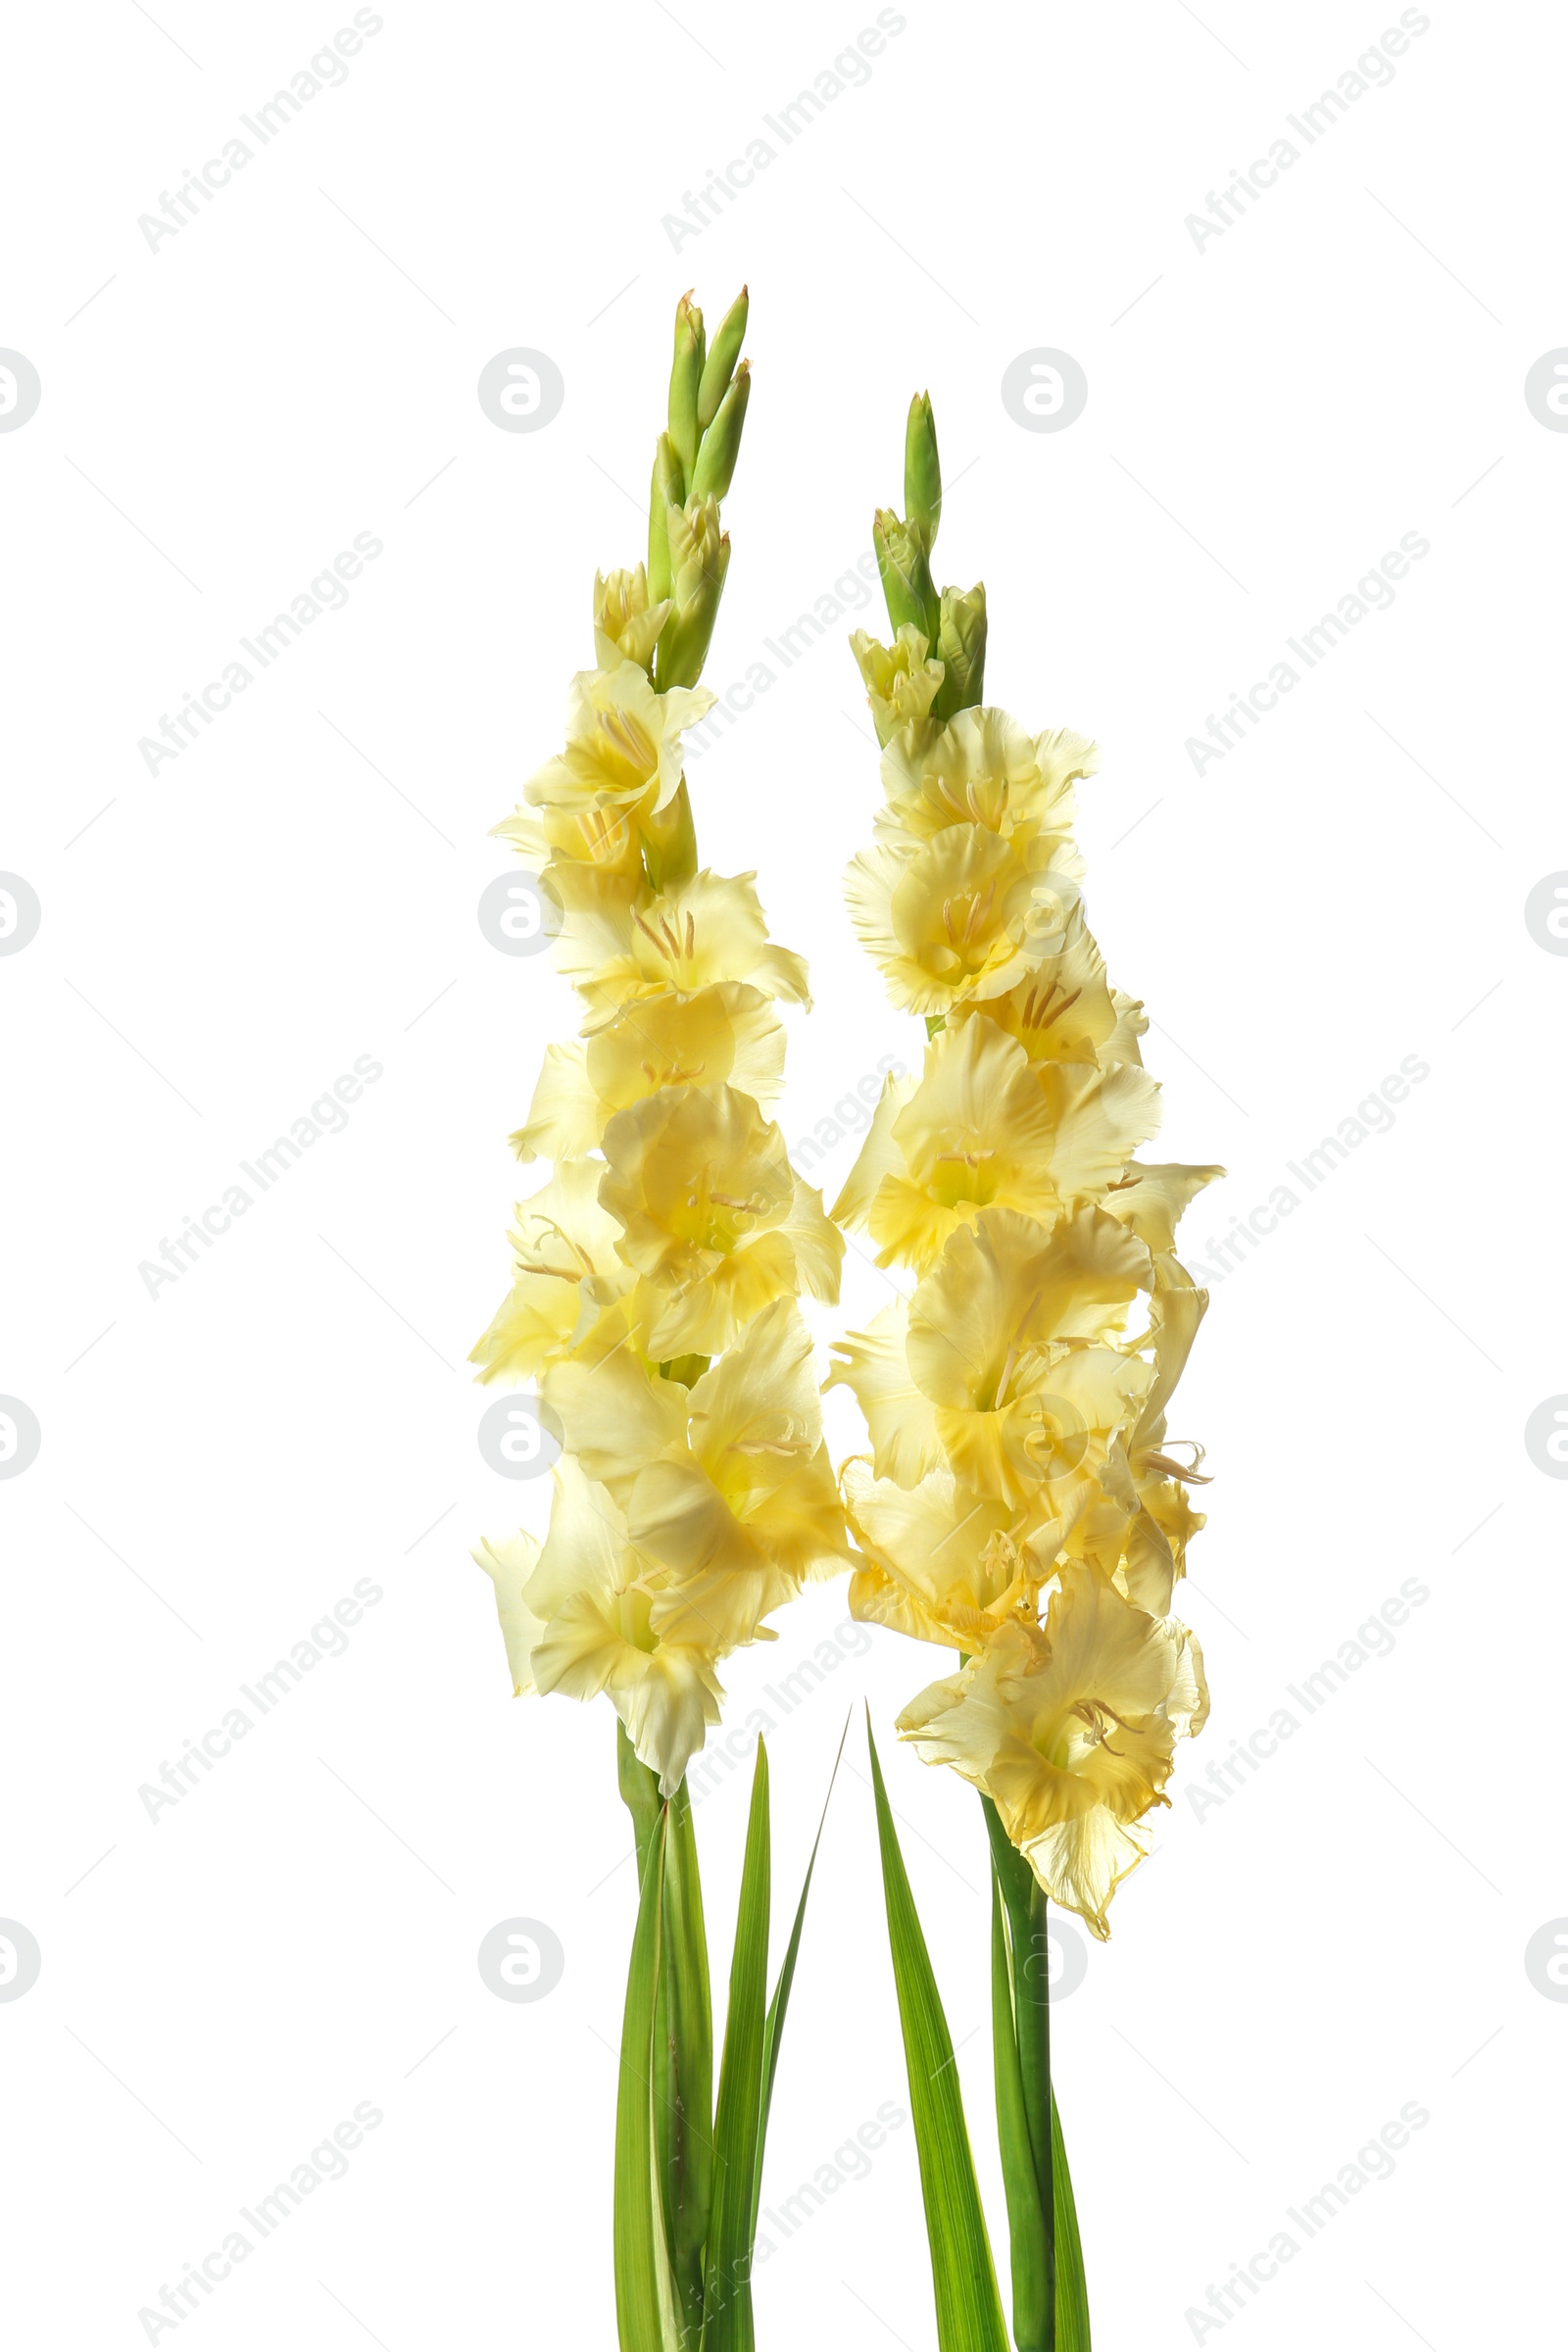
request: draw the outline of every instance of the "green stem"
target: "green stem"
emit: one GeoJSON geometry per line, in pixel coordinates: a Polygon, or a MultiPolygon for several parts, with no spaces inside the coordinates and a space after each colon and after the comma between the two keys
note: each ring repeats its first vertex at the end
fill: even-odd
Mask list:
{"type": "Polygon", "coordinates": [[[994,2044],[997,2052],[999,2127],[1006,2178],[1014,2299],[1014,2330],[1020,2352],[1056,2352],[1055,2165],[1050,2063],[1049,1948],[1046,1898],[1026,1861],[1011,1843],[990,1797],[981,1799],[991,1845],[997,1917],[993,1941],[994,2044]],[[1004,1975],[996,1965],[997,1941],[1004,1917],[1004,1975]],[[1016,2074],[1016,2108],[1011,2075],[1004,2068],[1006,2044],[1010,2040],[1016,2074]]]}

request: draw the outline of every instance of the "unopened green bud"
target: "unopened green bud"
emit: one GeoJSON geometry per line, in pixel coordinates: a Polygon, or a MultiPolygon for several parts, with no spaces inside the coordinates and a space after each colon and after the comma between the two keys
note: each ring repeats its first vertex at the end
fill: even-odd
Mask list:
{"type": "Polygon", "coordinates": [[[645,811],[638,819],[643,841],[644,861],[650,886],[656,894],[665,894],[692,879],[697,870],[697,845],[689,797],[684,777],[675,795],[661,811],[651,814],[645,811]]]}
{"type": "Polygon", "coordinates": [[[940,463],[932,408],[928,392],[912,397],[906,424],[905,464],[905,506],[909,520],[925,525],[927,551],[934,546],[939,524],[942,494],[940,463]]]}
{"type": "Polygon", "coordinates": [[[685,496],[683,471],[667,434],[661,434],[656,449],[650,494],[647,583],[650,600],[657,603],[669,597],[672,589],[672,569],[667,527],[668,509],[681,507],[685,496]]]}
{"type": "Polygon", "coordinates": [[[715,417],[739,358],[745,334],[749,310],[749,291],[744,287],[719,325],[702,370],[698,399],[698,420],[700,428],[706,431],[715,417]]]}
{"type": "Polygon", "coordinates": [[[699,439],[698,403],[705,359],[702,313],[683,294],[677,309],[668,400],[668,436],[688,480],[696,460],[699,439]]]}
{"type": "Polygon", "coordinates": [[[895,632],[906,623],[923,632],[930,644],[936,641],[940,619],[940,604],[929,569],[929,550],[923,525],[916,521],[904,522],[889,510],[878,510],[874,520],[873,538],[889,617],[895,632]]]}
{"type": "Polygon", "coordinates": [[[944,680],[934,706],[935,715],[945,718],[983,700],[987,627],[986,593],[982,582],[966,593],[950,588],[942,590],[938,652],[944,665],[944,680]]]}
{"type": "Polygon", "coordinates": [[[721,538],[717,499],[712,497],[701,498],[694,495],[681,507],[670,507],[666,519],[672,573],[672,589],[677,614],[683,613],[695,601],[716,566],[721,538]]]}
{"type": "MultiPolygon", "coordinates": [[[[711,553],[699,567],[677,568],[677,587],[684,583],[688,591],[662,631],[659,644],[657,681],[660,691],[698,683],[715,623],[730,556],[729,535],[721,533],[711,553]]],[[[675,514],[672,510],[670,520],[673,532],[675,514]]]]}
{"type": "Polygon", "coordinates": [[[749,363],[743,361],[701,443],[691,482],[693,496],[721,498],[727,495],[738,456],[750,391],[751,377],[749,363]]]}

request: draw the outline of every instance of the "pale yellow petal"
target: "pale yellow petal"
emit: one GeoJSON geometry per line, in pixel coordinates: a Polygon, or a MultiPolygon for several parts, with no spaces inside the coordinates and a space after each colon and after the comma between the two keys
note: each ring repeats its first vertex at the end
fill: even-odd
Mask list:
{"type": "Polygon", "coordinates": [[[533,1689],[532,1651],[544,1631],[544,1622],[523,1603],[523,1591],[537,1564],[540,1545],[525,1530],[495,1543],[482,1539],[472,1557],[492,1580],[498,1616],[515,1696],[533,1689]]]}

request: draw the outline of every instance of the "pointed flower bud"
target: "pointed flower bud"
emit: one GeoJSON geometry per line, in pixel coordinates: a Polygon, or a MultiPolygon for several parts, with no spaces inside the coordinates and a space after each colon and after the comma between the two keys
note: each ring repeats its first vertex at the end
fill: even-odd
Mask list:
{"type": "Polygon", "coordinates": [[[594,575],[594,616],[596,659],[602,669],[613,668],[619,661],[630,660],[651,670],[654,650],[661,630],[673,606],[667,599],[650,604],[644,567],[640,564],[633,569],[594,575]]]}
{"type": "Polygon", "coordinates": [[[927,642],[921,631],[906,623],[898,630],[893,647],[884,646],[861,629],[853,633],[850,642],[864,683],[879,745],[885,747],[902,727],[926,718],[944,678],[942,662],[927,659],[927,642]]]}
{"type": "MultiPolygon", "coordinates": [[[[694,685],[700,676],[715,623],[730,556],[730,540],[726,532],[718,536],[710,558],[689,564],[677,571],[677,585],[684,581],[687,591],[660,639],[658,682],[661,690],[694,685]]],[[[707,506],[716,514],[716,502],[709,501],[707,506]]],[[[671,510],[672,526],[676,510],[671,510]]]]}
{"type": "Polygon", "coordinates": [[[681,506],[685,496],[683,471],[667,433],[661,435],[657,443],[650,496],[649,544],[647,570],[648,592],[652,600],[661,601],[670,596],[671,568],[667,529],[667,510],[681,506]]]}
{"type": "Polygon", "coordinates": [[[932,408],[928,392],[912,397],[906,424],[905,464],[905,506],[909,520],[925,525],[927,550],[934,546],[939,524],[942,493],[940,465],[932,408]]]}
{"type": "Polygon", "coordinates": [[[929,569],[929,547],[923,525],[914,521],[905,522],[889,510],[878,510],[873,526],[873,538],[889,616],[895,631],[908,623],[919,630],[932,644],[937,638],[940,621],[940,604],[929,569]]]}
{"type": "Polygon", "coordinates": [[[702,440],[691,481],[693,496],[720,498],[727,495],[738,456],[752,380],[748,362],[742,362],[702,440]]]}
{"type": "Polygon", "coordinates": [[[935,705],[936,715],[944,718],[982,702],[987,633],[986,592],[982,582],[966,593],[948,588],[942,591],[938,653],[945,668],[944,682],[935,705]]]}
{"type": "Polygon", "coordinates": [[[699,438],[698,400],[705,360],[704,330],[701,311],[692,304],[689,294],[683,296],[677,309],[668,400],[668,436],[688,481],[696,460],[699,438]]]}
{"type": "Polygon", "coordinates": [[[745,334],[749,310],[749,290],[744,287],[719,325],[702,370],[698,398],[698,425],[705,431],[713,421],[738,361],[745,334]]]}

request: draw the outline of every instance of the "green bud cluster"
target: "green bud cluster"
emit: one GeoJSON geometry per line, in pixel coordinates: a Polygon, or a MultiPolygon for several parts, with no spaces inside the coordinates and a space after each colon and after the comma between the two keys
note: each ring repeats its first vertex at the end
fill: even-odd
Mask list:
{"type": "Polygon", "coordinates": [[[657,444],[650,493],[647,579],[650,602],[670,601],[674,609],[658,641],[654,677],[660,691],[696,684],[711,638],[729,561],[729,538],[718,526],[718,502],[728,493],[738,456],[750,393],[751,369],[741,355],[750,302],[744,287],[708,345],[701,310],[685,295],[677,308],[665,427],[657,444]]]}
{"type": "Polygon", "coordinates": [[[930,561],[940,521],[942,499],[940,460],[931,402],[926,392],[912,398],[906,424],[905,459],[905,517],[879,508],[873,521],[873,542],[892,630],[910,624],[924,636],[930,655],[944,662],[944,680],[932,707],[933,715],[943,719],[983,700],[986,640],[986,602],[983,582],[966,591],[935,587],[930,561]]]}

